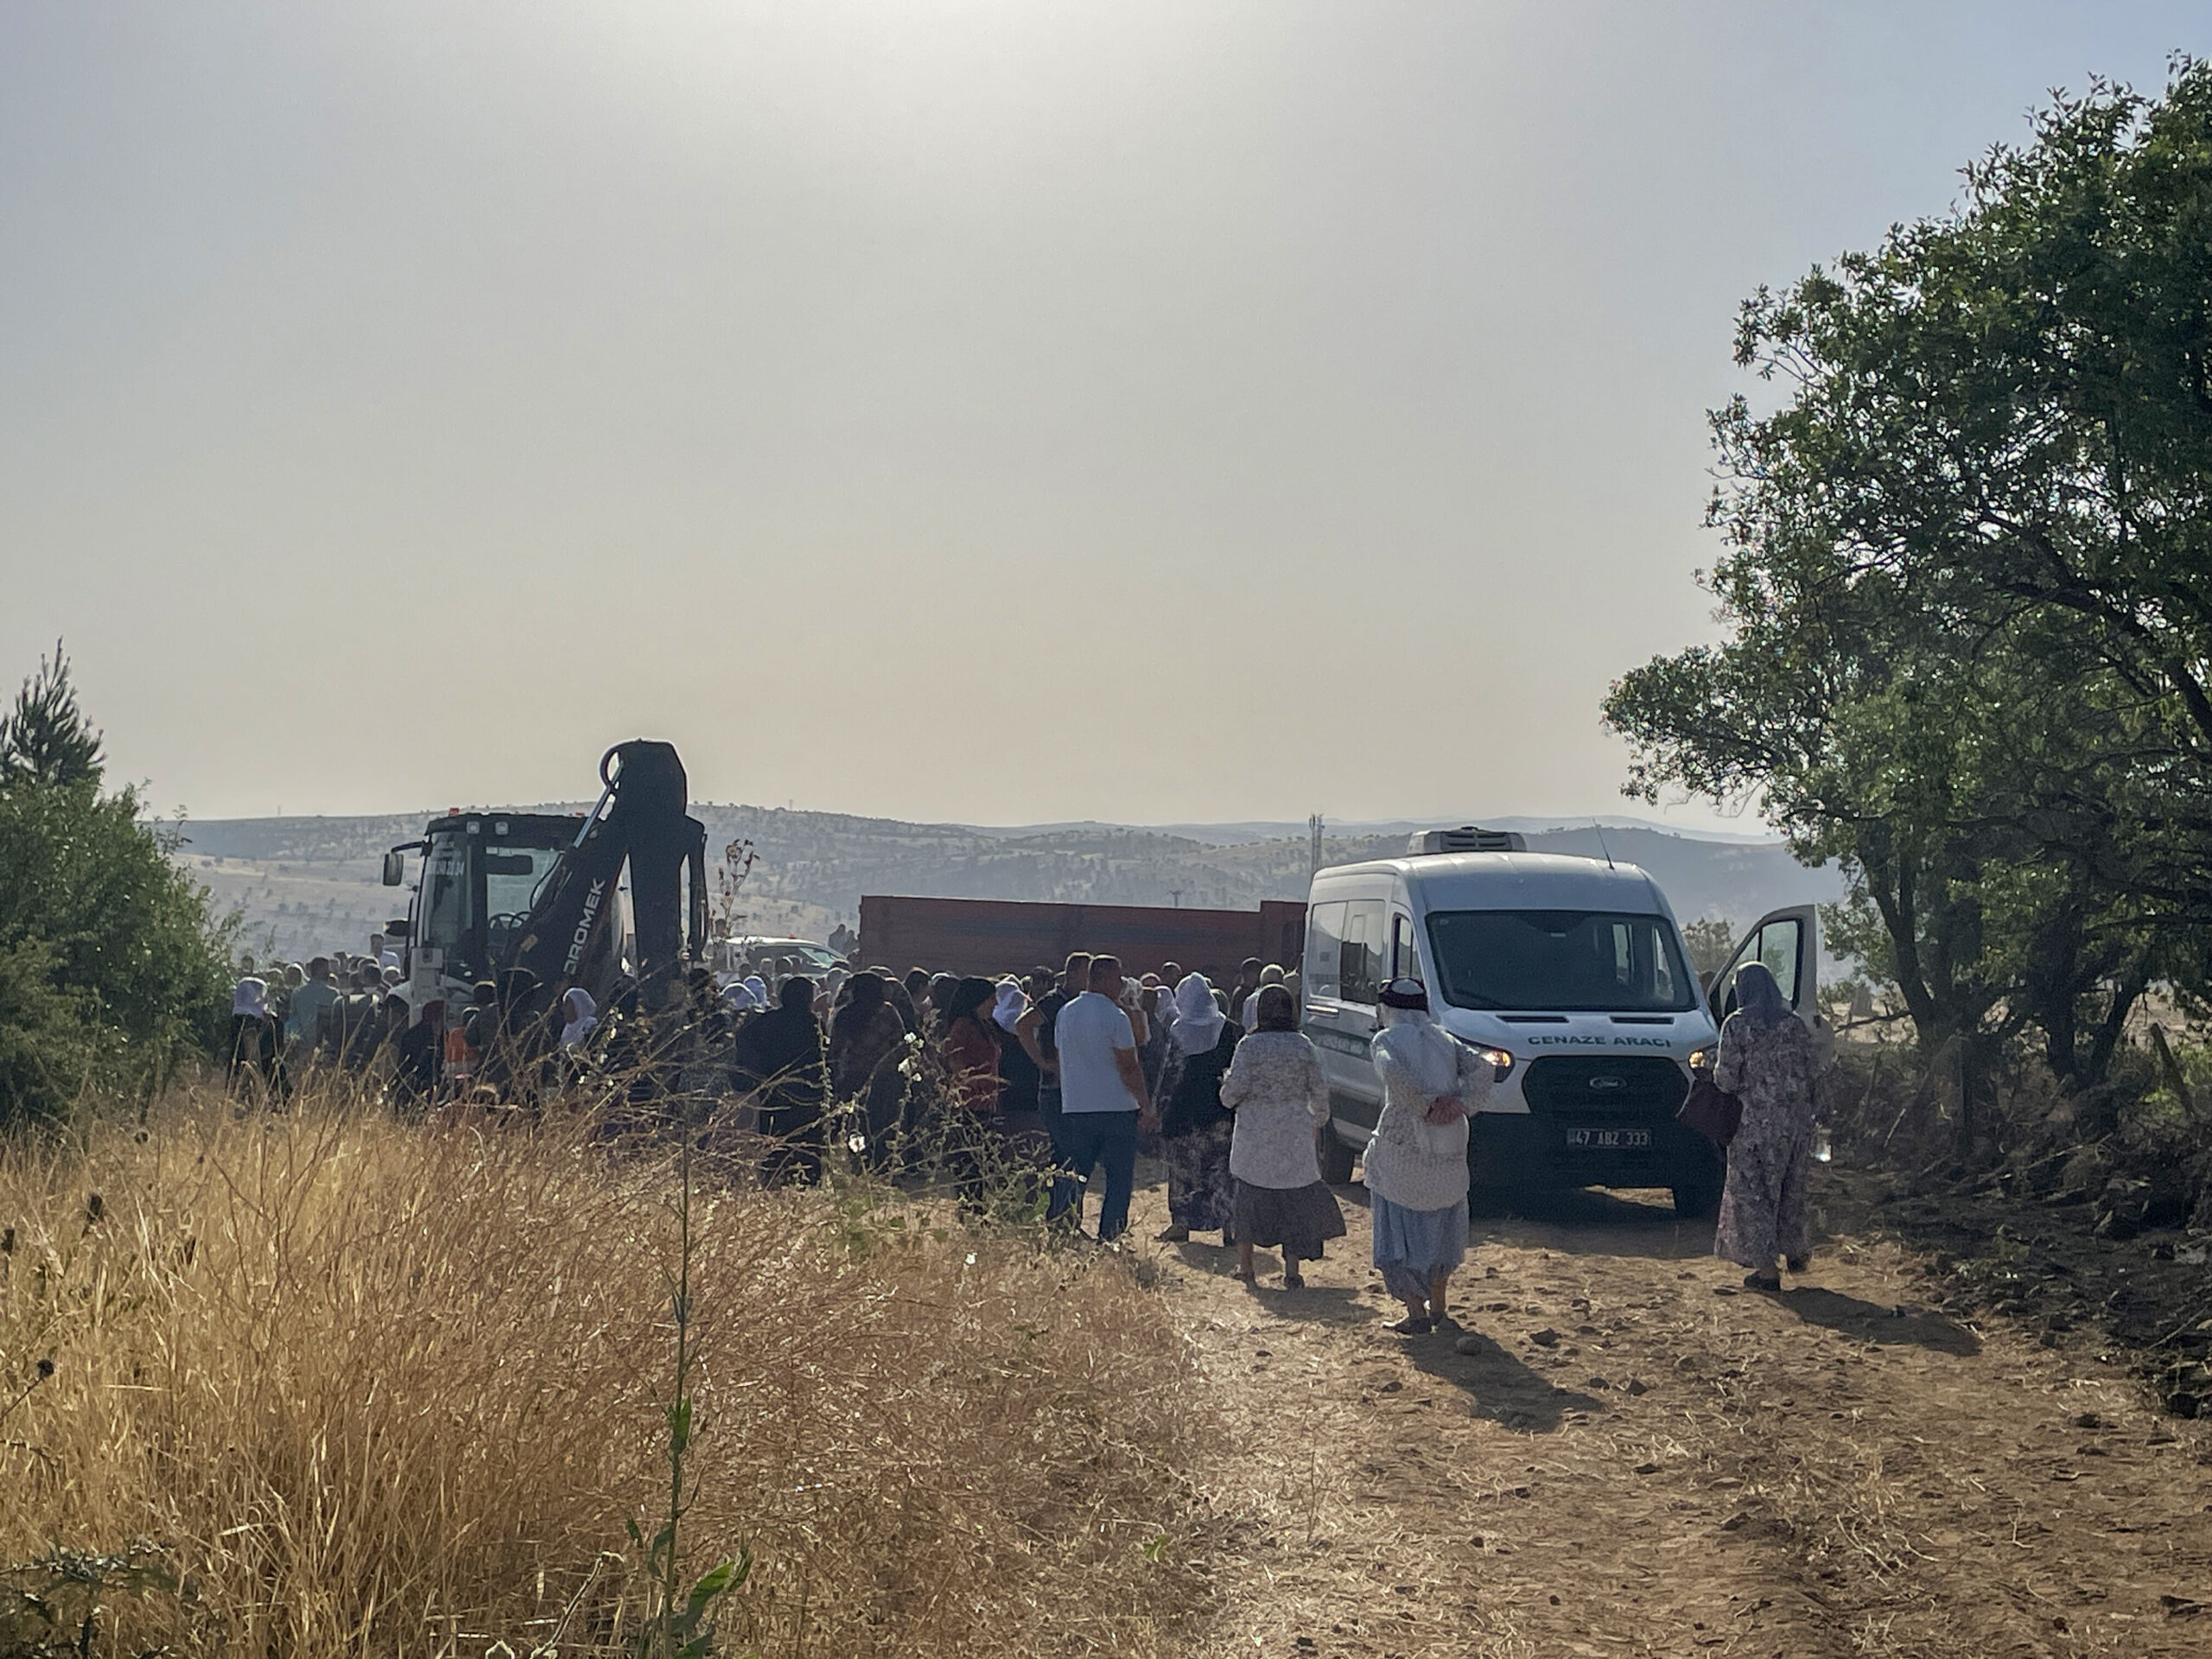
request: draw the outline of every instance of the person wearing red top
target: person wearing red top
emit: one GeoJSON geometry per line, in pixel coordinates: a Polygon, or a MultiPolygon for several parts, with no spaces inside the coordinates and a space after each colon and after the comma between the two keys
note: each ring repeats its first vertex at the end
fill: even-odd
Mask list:
{"type": "Polygon", "coordinates": [[[944,1132],[946,1160],[963,1205],[980,1203],[997,1141],[1001,1104],[1001,1033],[992,1018],[996,989],[993,981],[967,976],[953,986],[944,1007],[942,1033],[938,1050],[944,1077],[944,1132]]]}
{"type": "Polygon", "coordinates": [[[1000,1033],[990,1016],[995,996],[995,982],[982,977],[968,977],[957,982],[945,1011],[944,1035],[938,1046],[947,1077],[947,1105],[952,1111],[980,1118],[995,1118],[1000,1109],[1000,1033]]]}

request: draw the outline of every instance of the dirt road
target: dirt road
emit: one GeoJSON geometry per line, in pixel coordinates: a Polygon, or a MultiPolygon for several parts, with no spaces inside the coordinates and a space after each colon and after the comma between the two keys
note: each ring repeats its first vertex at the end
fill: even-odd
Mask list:
{"type": "MultiPolygon", "coordinates": [[[[1477,1222],[1478,1243],[1451,1299],[1459,1329],[1407,1339],[1382,1329],[1392,1311],[1368,1266],[1363,1190],[1340,1188],[1352,1233],[1291,1293],[1269,1252],[1256,1290],[1240,1285],[1217,1245],[1147,1243],[1234,1427],[1207,1475],[1209,1558],[1224,1611],[1216,1652],[1282,1655],[2202,1655],[2212,1640],[2212,1433],[2152,1413],[2118,1356],[2042,1344],[2029,1332],[1961,1324],[1929,1308],[1915,1261],[1892,1244],[1845,1236],[1826,1243],[1809,1277],[1777,1300],[1740,1289],[1741,1272],[1710,1257],[1710,1227],[1676,1223],[1660,1194],[1576,1194],[1535,1218],[1477,1222]]],[[[1163,1192],[1142,1192],[1133,1236],[1148,1241],[1165,1224],[1163,1192]]]]}

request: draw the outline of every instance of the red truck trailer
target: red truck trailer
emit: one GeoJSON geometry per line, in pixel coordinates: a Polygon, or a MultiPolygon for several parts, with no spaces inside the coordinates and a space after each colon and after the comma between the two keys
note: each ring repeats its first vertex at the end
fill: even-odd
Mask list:
{"type": "Polygon", "coordinates": [[[1224,983],[1248,957],[1294,968],[1302,957],[1306,905],[1297,901],[1265,901],[1251,911],[985,900],[904,896],[864,896],[861,901],[859,961],[902,974],[914,966],[963,975],[994,975],[1060,963],[1072,951],[1116,955],[1131,975],[1158,971],[1170,961],[1224,983]]]}

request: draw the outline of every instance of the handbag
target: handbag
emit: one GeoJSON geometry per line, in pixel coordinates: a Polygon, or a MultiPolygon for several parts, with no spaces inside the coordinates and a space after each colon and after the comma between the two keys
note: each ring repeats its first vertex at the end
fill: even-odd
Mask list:
{"type": "Polygon", "coordinates": [[[1742,1104],[1738,1096],[1721,1090],[1706,1071],[1696,1073],[1688,1096],[1676,1116],[1676,1122],[1703,1135],[1725,1150],[1740,1129],[1742,1104]]]}

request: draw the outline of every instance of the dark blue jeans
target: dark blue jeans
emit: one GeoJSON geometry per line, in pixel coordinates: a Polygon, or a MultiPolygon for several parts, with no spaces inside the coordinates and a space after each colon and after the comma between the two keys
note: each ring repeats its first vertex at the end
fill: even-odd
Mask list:
{"type": "Polygon", "coordinates": [[[1063,1113],[1060,1124],[1061,1178],[1056,1184],[1052,1209],[1056,1215],[1073,1210],[1079,1225],[1082,1205],[1094,1166],[1103,1165],[1104,1186],[1096,1235],[1103,1242],[1116,1237],[1126,1229],[1134,1185],[1137,1115],[1134,1110],[1122,1112],[1063,1113]]]}

